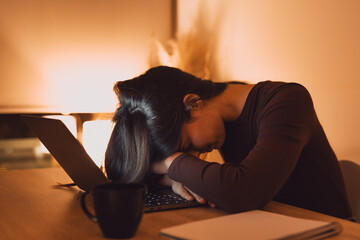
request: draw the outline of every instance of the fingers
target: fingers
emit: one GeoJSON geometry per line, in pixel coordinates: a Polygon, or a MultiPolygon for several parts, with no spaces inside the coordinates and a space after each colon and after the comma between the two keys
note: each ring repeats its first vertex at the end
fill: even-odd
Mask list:
{"type": "Polygon", "coordinates": [[[182,184],[175,181],[172,181],[172,190],[179,195],[185,199],[189,201],[193,201],[194,199],[194,197],[184,188],[182,184]]]}
{"type": "Polygon", "coordinates": [[[202,204],[206,204],[206,200],[195,193],[193,192],[189,189],[185,187],[185,188],[196,200],[198,202],[202,204]]]}
{"type": "Polygon", "coordinates": [[[215,208],[216,206],[215,204],[211,202],[207,202],[205,199],[193,192],[189,189],[182,185],[181,183],[171,180],[172,182],[172,188],[174,192],[178,194],[182,197],[189,201],[193,201],[194,199],[198,202],[202,204],[204,204],[208,203],[210,207],[215,208]]]}
{"type": "Polygon", "coordinates": [[[213,203],[209,201],[208,203],[211,208],[216,208],[216,205],[213,203]]]}

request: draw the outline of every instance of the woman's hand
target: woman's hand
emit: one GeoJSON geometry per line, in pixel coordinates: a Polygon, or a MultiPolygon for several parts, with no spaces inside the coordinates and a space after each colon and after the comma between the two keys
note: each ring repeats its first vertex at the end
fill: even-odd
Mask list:
{"type": "MultiPolygon", "coordinates": [[[[173,191],[185,199],[189,201],[193,201],[194,199],[198,202],[202,204],[206,204],[207,202],[205,199],[193,192],[182,184],[173,180],[170,179],[167,174],[168,174],[168,169],[171,164],[174,160],[177,157],[182,154],[184,153],[180,152],[176,152],[174,154],[162,161],[156,162],[151,165],[151,169],[153,173],[163,175],[163,177],[159,180],[159,184],[166,186],[171,186],[173,191]]],[[[191,154],[197,157],[199,157],[199,152],[198,152],[192,151],[194,152],[188,152],[186,153],[191,154]]],[[[209,202],[208,203],[211,207],[215,207],[214,203],[209,202]]]]}
{"type": "Polygon", "coordinates": [[[172,190],[179,195],[189,201],[193,201],[194,199],[198,202],[202,204],[204,204],[208,203],[210,207],[215,208],[216,206],[216,205],[209,201],[206,201],[205,199],[193,192],[189,189],[181,184],[181,183],[171,180],[172,182],[172,190]]]}
{"type": "Polygon", "coordinates": [[[173,180],[170,181],[172,181],[172,185],[171,186],[173,191],[182,197],[189,201],[193,201],[194,199],[198,202],[202,204],[205,204],[206,202],[206,200],[193,192],[184,186],[180,183],[173,180]]]}

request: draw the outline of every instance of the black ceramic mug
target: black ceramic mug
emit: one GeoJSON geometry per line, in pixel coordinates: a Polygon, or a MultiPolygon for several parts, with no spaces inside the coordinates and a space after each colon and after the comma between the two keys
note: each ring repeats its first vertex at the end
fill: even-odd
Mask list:
{"type": "Polygon", "coordinates": [[[141,184],[128,184],[110,183],[108,184],[98,185],[92,190],[83,194],[81,198],[81,204],[82,208],[88,217],[99,224],[104,236],[108,238],[129,238],[134,236],[141,221],[144,207],[145,191],[145,186],[141,184]],[[96,216],[90,213],[87,208],[85,203],[85,199],[89,192],[93,194],[94,207],[96,216]]]}

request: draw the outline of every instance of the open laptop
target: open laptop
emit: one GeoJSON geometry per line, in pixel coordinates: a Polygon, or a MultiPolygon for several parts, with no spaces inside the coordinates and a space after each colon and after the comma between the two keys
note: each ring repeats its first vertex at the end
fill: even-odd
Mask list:
{"type": "MultiPolygon", "coordinates": [[[[91,190],[94,186],[110,182],[107,178],[87,153],[82,144],[78,141],[61,120],[50,118],[26,115],[21,116],[25,122],[36,135],[60,165],[79,188],[85,191],[91,190]]],[[[148,188],[145,201],[145,212],[149,212],[163,210],[199,206],[200,204],[195,201],[188,201],[176,194],[170,189],[166,189],[148,188]]]]}

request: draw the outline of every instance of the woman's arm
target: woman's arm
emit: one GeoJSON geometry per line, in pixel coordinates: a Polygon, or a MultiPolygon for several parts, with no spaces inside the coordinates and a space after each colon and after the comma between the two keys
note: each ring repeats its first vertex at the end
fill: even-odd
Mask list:
{"type": "Polygon", "coordinates": [[[299,85],[294,85],[272,98],[270,102],[264,108],[261,114],[262,118],[258,127],[258,133],[257,143],[244,160],[238,165],[228,163],[222,164],[206,162],[188,154],[183,154],[176,157],[169,166],[168,171],[169,177],[173,180],[181,183],[192,191],[210,201],[219,207],[230,212],[236,212],[249,210],[263,207],[267,203],[273,198],[287,180],[295,167],[304,146],[307,142],[311,133],[312,123],[315,115],[311,98],[307,90],[299,85]]]}

